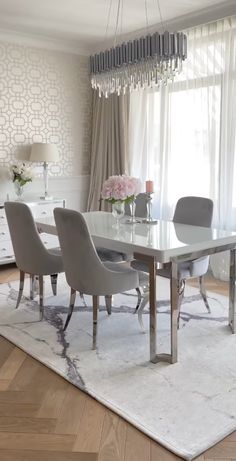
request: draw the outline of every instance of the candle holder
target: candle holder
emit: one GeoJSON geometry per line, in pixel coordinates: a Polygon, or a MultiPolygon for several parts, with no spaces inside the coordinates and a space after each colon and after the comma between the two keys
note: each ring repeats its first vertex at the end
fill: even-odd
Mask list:
{"type": "Polygon", "coordinates": [[[144,223],[151,224],[156,224],[157,222],[157,220],[154,220],[152,217],[152,193],[147,193],[147,218],[143,220],[144,223]]]}
{"type": "Polygon", "coordinates": [[[130,207],[130,218],[126,219],[125,223],[126,222],[128,224],[133,224],[140,223],[141,221],[140,219],[136,219],[135,212],[136,208],[136,204],[135,200],[136,199],[132,200],[132,203],[131,201],[129,205],[130,207]]]}

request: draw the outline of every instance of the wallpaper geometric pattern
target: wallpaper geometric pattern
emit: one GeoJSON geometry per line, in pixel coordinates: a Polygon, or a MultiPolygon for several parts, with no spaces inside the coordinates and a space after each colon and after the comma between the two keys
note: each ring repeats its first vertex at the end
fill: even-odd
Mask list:
{"type": "Polygon", "coordinates": [[[91,99],[91,91],[88,72],[88,58],[84,56],[79,56],[62,52],[38,49],[1,42],[0,47],[0,168],[7,166],[14,161],[26,158],[29,154],[30,146],[33,142],[49,142],[57,144],[60,156],[60,162],[49,165],[51,176],[69,176],[89,174],[90,161],[91,99]]]}

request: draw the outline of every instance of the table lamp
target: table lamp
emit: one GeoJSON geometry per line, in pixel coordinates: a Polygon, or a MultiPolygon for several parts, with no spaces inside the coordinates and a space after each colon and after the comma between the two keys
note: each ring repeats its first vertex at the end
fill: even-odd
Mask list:
{"type": "Polygon", "coordinates": [[[48,163],[51,162],[58,162],[59,160],[59,155],[56,144],[42,143],[34,143],[32,146],[29,161],[31,162],[35,162],[39,163],[43,162],[43,166],[44,188],[44,196],[40,197],[40,199],[47,200],[51,199],[53,198],[49,196],[48,191],[48,163]]]}

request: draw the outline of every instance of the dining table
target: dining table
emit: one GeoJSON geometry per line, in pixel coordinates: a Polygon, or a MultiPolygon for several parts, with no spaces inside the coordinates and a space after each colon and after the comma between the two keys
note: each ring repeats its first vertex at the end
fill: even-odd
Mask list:
{"type": "MultiPolygon", "coordinates": [[[[236,232],[227,230],[202,227],[176,223],[171,221],[163,220],[148,223],[140,221],[133,223],[125,215],[118,224],[112,213],[100,211],[92,211],[83,213],[95,246],[126,253],[132,258],[144,261],[148,267],[149,273],[149,303],[150,307],[149,324],[149,335],[150,361],[154,363],[162,361],[174,364],[178,359],[178,302],[180,286],[180,281],[178,275],[178,265],[184,261],[191,261],[204,256],[226,251],[230,251],[229,274],[229,306],[228,323],[232,333],[236,333],[236,293],[235,289],[236,265],[236,232]],[[158,284],[156,280],[156,273],[157,265],[170,264],[170,349],[164,353],[158,353],[157,346],[157,324],[156,291],[158,284]]],[[[53,217],[40,218],[36,218],[36,225],[39,232],[57,235],[56,225],[53,217]]]]}

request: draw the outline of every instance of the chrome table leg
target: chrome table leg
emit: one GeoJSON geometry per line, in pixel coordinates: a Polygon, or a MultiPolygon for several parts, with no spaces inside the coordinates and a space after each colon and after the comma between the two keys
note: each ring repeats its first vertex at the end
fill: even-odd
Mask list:
{"type": "Polygon", "coordinates": [[[178,352],[177,345],[178,324],[179,314],[180,303],[179,296],[179,283],[180,285],[178,274],[178,267],[177,263],[173,262],[172,263],[171,276],[170,285],[171,283],[170,289],[171,287],[171,363],[176,363],[177,361],[177,350],[178,352]]]}
{"type": "Polygon", "coordinates": [[[148,265],[149,269],[149,299],[150,309],[149,324],[150,338],[149,336],[150,342],[150,361],[154,363],[160,361],[157,355],[156,340],[156,264],[155,257],[142,254],[135,253],[133,258],[145,261],[148,265]]]}
{"type": "Polygon", "coordinates": [[[150,332],[150,361],[153,363],[162,362],[175,363],[177,360],[177,331],[179,304],[179,290],[178,271],[178,267],[177,263],[173,262],[172,265],[172,274],[170,282],[171,284],[171,353],[164,353],[158,354],[157,351],[156,341],[157,327],[156,300],[156,264],[155,257],[138,253],[134,253],[134,258],[145,261],[148,265],[149,269],[149,292],[150,314],[150,324],[149,328],[150,332]]]}
{"type": "Polygon", "coordinates": [[[148,263],[149,261],[149,292],[150,314],[150,322],[149,326],[150,330],[150,361],[154,363],[155,363],[157,359],[156,336],[156,323],[157,319],[156,310],[156,268],[155,259],[154,257],[150,257],[148,263]]]}
{"type": "Polygon", "coordinates": [[[235,280],[236,276],[236,266],[235,268],[236,262],[236,250],[231,248],[230,253],[230,268],[229,289],[229,324],[232,330],[232,333],[236,333],[236,314],[235,312],[236,296],[235,280]]]}
{"type": "Polygon", "coordinates": [[[43,276],[39,276],[39,300],[40,316],[40,320],[43,320],[44,310],[44,285],[43,276]]]}
{"type": "Polygon", "coordinates": [[[93,296],[93,347],[91,347],[95,350],[97,346],[97,319],[98,311],[99,301],[99,297],[97,296],[93,296]]]}

